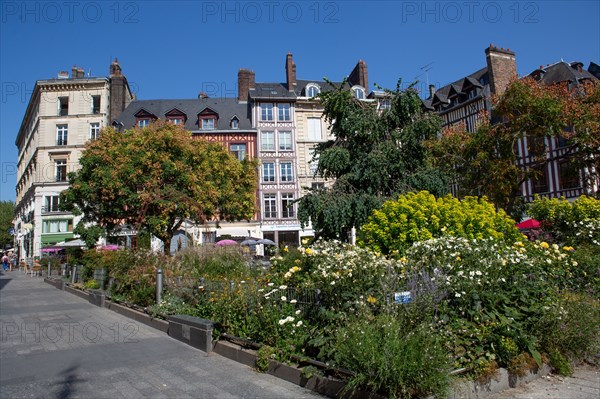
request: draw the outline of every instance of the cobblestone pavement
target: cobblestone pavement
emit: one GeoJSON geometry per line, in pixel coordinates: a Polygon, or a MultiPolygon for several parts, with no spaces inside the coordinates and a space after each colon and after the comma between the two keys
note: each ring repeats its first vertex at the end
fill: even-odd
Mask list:
{"type": "Polygon", "coordinates": [[[245,366],[215,354],[208,355],[169,337],[165,334],[105,309],[94,306],[76,296],[59,290],[43,282],[42,278],[30,277],[19,271],[12,271],[0,276],[0,398],[170,398],[316,398],[321,396],[308,390],[266,374],[258,373],[245,366]]]}
{"type": "Polygon", "coordinates": [[[512,388],[485,398],[488,399],[592,399],[596,399],[600,398],[600,368],[587,365],[576,367],[573,377],[564,377],[552,375],[535,380],[516,388],[512,388]]]}

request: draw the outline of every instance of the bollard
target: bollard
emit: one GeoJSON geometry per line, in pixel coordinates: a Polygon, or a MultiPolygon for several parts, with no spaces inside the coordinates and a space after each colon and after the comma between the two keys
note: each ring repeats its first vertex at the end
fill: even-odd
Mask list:
{"type": "Polygon", "coordinates": [[[157,269],[156,276],[156,303],[160,305],[162,292],[163,278],[162,269],[157,269]]]}
{"type": "Polygon", "coordinates": [[[49,260],[48,264],[48,268],[47,277],[50,277],[51,273],[51,263],[49,260]]]}
{"type": "Polygon", "coordinates": [[[76,281],[77,266],[75,264],[72,268],[71,282],[74,284],[76,281]]]}

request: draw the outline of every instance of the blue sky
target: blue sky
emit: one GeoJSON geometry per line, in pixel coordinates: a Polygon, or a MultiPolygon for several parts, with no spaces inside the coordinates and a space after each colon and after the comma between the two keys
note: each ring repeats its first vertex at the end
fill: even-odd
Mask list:
{"type": "Polygon", "coordinates": [[[255,1],[243,2],[203,1],[75,1],[27,2],[1,0],[0,5],[0,166],[0,200],[15,200],[17,149],[14,143],[35,81],[56,77],[59,70],[69,70],[75,64],[95,76],[107,76],[110,61],[117,57],[138,98],[195,98],[200,91],[208,91],[211,96],[235,96],[238,68],[249,68],[255,71],[257,81],[285,81],[284,60],[288,52],[293,53],[299,79],[340,79],[348,75],[359,59],[365,60],[369,69],[369,82],[393,89],[400,77],[404,82],[421,81],[442,86],[485,66],[484,50],[490,43],[516,51],[518,74],[525,75],[541,65],[561,61],[582,61],[587,69],[590,61],[600,63],[600,6],[598,1],[325,1],[255,1]],[[426,77],[422,67],[430,67],[426,77]]]}

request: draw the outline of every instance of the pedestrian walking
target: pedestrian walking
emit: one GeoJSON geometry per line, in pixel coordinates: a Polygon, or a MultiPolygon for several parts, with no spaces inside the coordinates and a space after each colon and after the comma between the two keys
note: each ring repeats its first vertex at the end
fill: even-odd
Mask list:
{"type": "Polygon", "coordinates": [[[3,255],[1,259],[2,263],[3,271],[7,271],[7,270],[9,267],[9,259],[5,252],[3,255]]]}

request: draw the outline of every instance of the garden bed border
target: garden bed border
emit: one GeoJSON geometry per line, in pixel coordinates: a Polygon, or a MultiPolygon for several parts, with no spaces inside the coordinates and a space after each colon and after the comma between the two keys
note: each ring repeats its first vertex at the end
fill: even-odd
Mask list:
{"type": "MultiPolygon", "coordinates": [[[[168,321],[151,317],[145,313],[112,301],[106,298],[104,291],[98,290],[88,292],[72,287],[68,281],[46,277],[43,281],[58,289],[68,292],[88,301],[94,305],[108,309],[148,326],[164,332],[170,336],[207,353],[214,352],[222,356],[252,368],[256,368],[257,351],[253,349],[248,349],[238,344],[225,340],[212,341],[212,333],[214,322],[207,320],[189,316],[181,315],[170,316],[168,321]]],[[[549,374],[551,370],[548,365],[544,364],[537,370],[530,371],[523,377],[509,374],[506,369],[500,368],[496,377],[484,383],[479,383],[475,381],[461,381],[452,387],[447,399],[480,399],[529,382],[549,374]]],[[[336,398],[341,397],[341,393],[346,385],[343,381],[328,377],[314,376],[307,378],[300,368],[271,360],[266,373],[326,396],[336,398]]],[[[373,393],[362,391],[356,391],[351,395],[345,394],[343,398],[358,399],[378,399],[383,397],[373,393]]]]}

